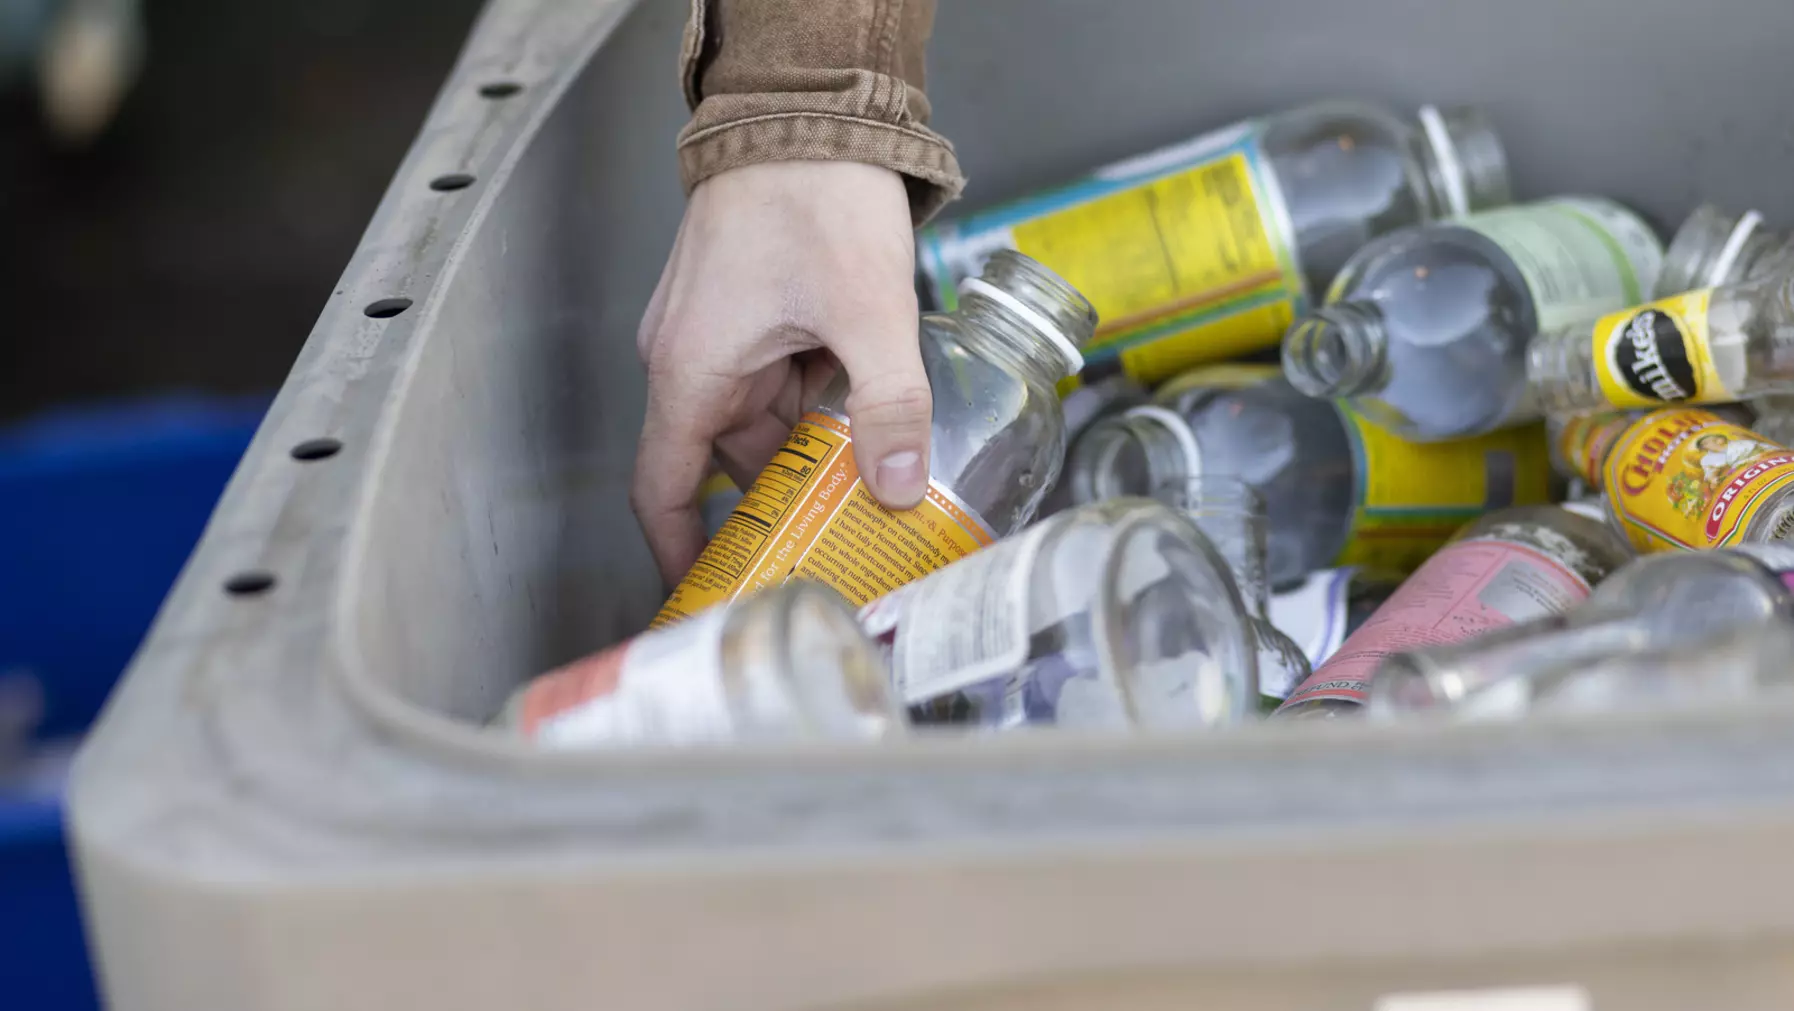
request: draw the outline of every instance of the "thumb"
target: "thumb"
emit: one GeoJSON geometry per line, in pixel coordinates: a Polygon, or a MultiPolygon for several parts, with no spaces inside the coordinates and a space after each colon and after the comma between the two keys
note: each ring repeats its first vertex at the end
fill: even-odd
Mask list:
{"type": "Polygon", "coordinates": [[[919,504],[927,490],[932,414],[932,394],[918,346],[918,317],[912,312],[902,322],[882,329],[887,336],[861,339],[834,350],[850,380],[850,393],[846,401],[858,469],[874,496],[889,509],[906,509],[919,504]]]}

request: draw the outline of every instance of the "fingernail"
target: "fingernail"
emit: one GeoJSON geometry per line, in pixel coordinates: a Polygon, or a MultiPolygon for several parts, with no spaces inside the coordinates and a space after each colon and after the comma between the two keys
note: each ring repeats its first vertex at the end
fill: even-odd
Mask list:
{"type": "Polygon", "coordinates": [[[877,481],[878,489],[886,499],[909,503],[920,501],[926,489],[926,478],[923,471],[921,454],[913,451],[903,451],[887,455],[879,463],[877,469],[877,481]]]}

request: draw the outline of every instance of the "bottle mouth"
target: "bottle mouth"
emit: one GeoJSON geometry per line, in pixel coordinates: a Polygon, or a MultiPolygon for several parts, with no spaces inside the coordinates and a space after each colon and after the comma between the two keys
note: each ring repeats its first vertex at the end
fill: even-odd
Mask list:
{"type": "Polygon", "coordinates": [[[1374,309],[1349,303],[1336,303],[1319,309],[1293,326],[1285,338],[1282,348],[1282,360],[1286,379],[1300,392],[1313,398],[1341,398],[1371,391],[1382,367],[1381,319],[1374,309]]]}
{"type": "Polygon", "coordinates": [[[1074,501],[1084,504],[1126,497],[1149,497],[1166,483],[1180,482],[1200,472],[1201,448],[1188,424],[1174,412],[1150,404],[1093,424],[1075,443],[1069,464],[1074,501]]]}

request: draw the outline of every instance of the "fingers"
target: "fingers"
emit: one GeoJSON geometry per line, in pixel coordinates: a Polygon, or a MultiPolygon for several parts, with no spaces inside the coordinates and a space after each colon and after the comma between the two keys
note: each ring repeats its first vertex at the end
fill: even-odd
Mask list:
{"type": "Polygon", "coordinates": [[[636,456],[630,501],[664,581],[674,585],[693,565],[707,540],[696,498],[711,459],[711,445],[720,428],[715,411],[698,409],[707,400],[702,389],[670,379],[660,384],[651,380],[648,407],[636,456]]]}
{"type": "Polygon", "coordinates": [[[715,441],[715,458],[720,467],[739,488],[747,489],[789,437],[793,426],[769,412],[763,412],[748,423],[719,435],[715,441]]]}
{"type": "Polygon", "coordinates": [[[848,374],[851,391],[846,403],[854,438],[854,450],[860,473],[875,497],[889,509],[911,508],[920,502],[927,488],[933,398],[918,347],[918,320],[912,291],[908,313],[893,313],[883,319],[867,317],[853,340],[831,345],[848,374]]]}

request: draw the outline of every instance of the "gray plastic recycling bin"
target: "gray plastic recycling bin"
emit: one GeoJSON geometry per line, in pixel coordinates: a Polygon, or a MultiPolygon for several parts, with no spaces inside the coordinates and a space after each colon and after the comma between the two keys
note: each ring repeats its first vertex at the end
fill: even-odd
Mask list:
{"type": "MultiPolygon", "coordinates": [[[[1184,739],[1037,736],[685,754],[535,755],[477,727],[521,678],[644,626],[663,593],[625,501],[645,387],[632,340],[683,206],[672,144],[685,115],[674,63],[688,8],[682,0],[494,0],[483,15],[154,629],[79,759],[70,814],[86,911],[109,1003],[120,1011],[430,1009],[1217,1009],[1221,1011],[1787,1011],[1794,992],[1794,712],[1783,706],[1466,727],[1267,726],[1184,739]]],[[[1604,192],[1673,225],[1702,198],[1790,221],[1794,5],[1786,0],[1355,0],[1076,0],[948,0],[939,13],[929,70],[937,125],[959,145],[974,207],[1242,117],[1346,93],[1410,108],[1425,102],[1482,102],[1507,141],[1519,196],[1604,192]]]]}

